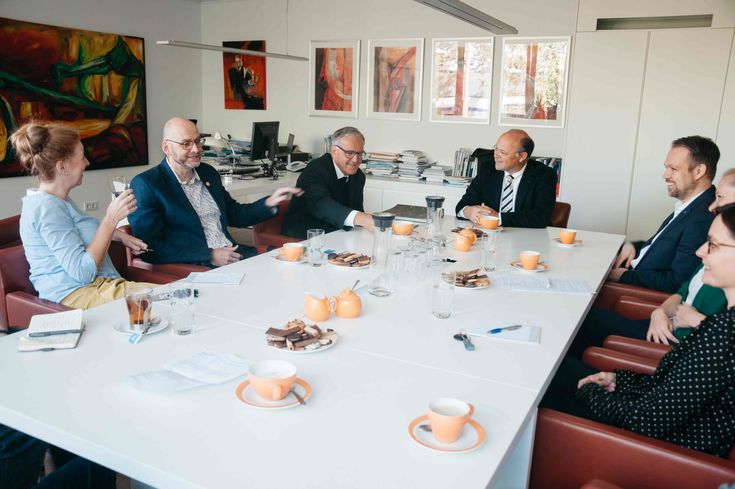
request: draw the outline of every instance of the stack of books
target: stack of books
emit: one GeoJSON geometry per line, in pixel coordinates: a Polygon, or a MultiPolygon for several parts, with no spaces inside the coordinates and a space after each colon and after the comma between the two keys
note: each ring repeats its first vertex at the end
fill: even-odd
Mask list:
{"type": "Polygon", "coordinates": [[[452,175],[472,178],[477,175],[477,159],[471,157],[473,150],[469,148],[460,148],[455,152],[454,165],[452,175]]]}
{"type": "Polygon", "coordinates": [[[435,164],[427,168],[423,171],[422,175],[426,180],[428,182],[439,183],[443,183],[446,176],[451,175],[451,168],[435,164]]]}
{"type": "Polygon", "coordinates": [[[470,183],[472,179],[467,177],[457,176],[446,176],[444,179],[445,185],[449,186],[458,187],[467,187],[470,183]]]}
{"type": "Polygon", "coordinates": [[[369,152],[365,162],[365,168],[366,172],[376,176],[390,177],[397,178],[398,176],[398,160],[401,154],[381,152],[369,152]]]}
{"type": "Polygon", "coordinates": [[[424,170],[426,168],[431,165],[426,154],[417,150],[406,150],[401,152],[398,167],[399,175],[399,179],[408,180],[419,181],[424,170]]]}

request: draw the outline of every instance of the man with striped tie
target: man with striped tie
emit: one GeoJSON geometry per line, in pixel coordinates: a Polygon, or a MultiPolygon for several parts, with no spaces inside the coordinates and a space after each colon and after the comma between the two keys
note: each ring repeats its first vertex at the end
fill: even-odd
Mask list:
{"type": "Polygon", "coordinates": [[[526,132],[518,129],[512,129],[501,135],[492,151],[485,151],[486,158],[479,154],[478,173],[469,186],[465,194],[456,206],[456,216],[477,222],[481,215],[499,216],[501,225],[511,227],[543,228],[550,225],[552,213],[555,205],[557,176],[554,170],[541,163],[529,160],[534,148],[534,142],[526,132]]]}

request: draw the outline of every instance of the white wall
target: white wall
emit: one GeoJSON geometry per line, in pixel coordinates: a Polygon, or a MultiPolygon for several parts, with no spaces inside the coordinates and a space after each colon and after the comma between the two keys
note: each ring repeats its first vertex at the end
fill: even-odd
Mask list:
{"type": "MultiPolygon", "coordinates": [[[[250,139],[252,121],[277,120],[281,122],[281,141],[290,132],[296,134],[296,141],[304,150],[321,153],[323,136],[344,125],[354,125],[365,133],[367,150],[384,150],[421,149],[440,162],[451,163],[458,147],[492,147],[499,134],[509,128],[497,126],[497,109],[493,104],[491,125],[431,123],[428,115],[430,87],[431,39],[443,37],[483,37],[489,33],[410,0],[276,0],[244,0],[240,1],[205,1],[202,5],[202,43],[221,45],[225,41],[265,39],[267,51],[292,54],[308,57],[310,40],[361,40],[359,107],[359,119],[310,117],[307,110],[308,88],[308,62],[267,59],[267,111],[225,110],[222,54],[203,51],[203,131],[229,133],[239,138],[250,139]],[[367,39],[425,38],[422,121],[418,122],[366,119],[367,39]]],[[[526,0],[522,2],[509,2],[501,0],[468,0],[470,4],[516,27],[521,36],[572,35],[576,22],[577,0],[526,0]]],[[[563,150],[563,129],[532,128],[528,131],[536,141],[538,155],[560,155],[563,150]]],[[[492,103],[498,98],[501,37],[496,39],[492,103]]]]}
{"type": "MultiPolygon", "coordinates": [[[[201,25],[199,1],[191,0],[63,0],[0,0],[0,16],[15,19],[54,25],[137,36],[145,38],[146,88],[150,163],[156,164],[162,156],[160,145],[163,122],[173,115],[197,118],[201,116],[201,56],[197,51],[157,46],[155,40],[183,38],[199,39],[201,25]]],[[[149,167],[137,166],[117,169],[90,171],[86,172],[83,185],[72,192],[72,196],[79,205],[84,201],[98,200],[100,204],[100,211],[91,213],[101,217],[109,201],[108,179],[118,175],[133,176],[149,167]]],[[[28,187],[37,186],[32,177],[0,178],[0,218],[20,213],[20,198],[28,187]]]]}

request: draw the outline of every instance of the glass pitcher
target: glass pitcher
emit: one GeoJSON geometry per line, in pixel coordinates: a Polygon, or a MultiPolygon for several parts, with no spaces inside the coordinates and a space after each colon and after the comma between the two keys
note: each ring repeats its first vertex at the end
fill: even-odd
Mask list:
{"type": "Polygon", "coordinates": [[[373,235],[374,237],[372,256],[373,261],[372,266],[373,278],[369,288],[369,293],[379,297],[384,297],[388,296],[393,292],[392,287],[392,274],[388,263],[391,250],[393,214],[381,212],[373,215],[374,227],[373,235]]]}
{"type": "Polygon", "coordinates": [[[427,208],[427,239],[432,240],[440,240],[444,242],[445,238],[442,231],[442,225],[443,211],[442,207],[445,199],[443,196],[426,196],[427,208]]]}

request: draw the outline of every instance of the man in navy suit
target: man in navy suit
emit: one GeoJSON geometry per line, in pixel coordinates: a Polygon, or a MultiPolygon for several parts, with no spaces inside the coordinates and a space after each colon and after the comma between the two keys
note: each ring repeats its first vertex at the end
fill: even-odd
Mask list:
{"type": "Polygon", "coordinates": [[[629,241],[624,244],[609,275],[608,280],[674,293],[693,273],[700,263],[694,252],[707,240],[707,233],[714,216],[707,210],[715,198],[715,188],[712,184],[720,155],[718,147],[711,139],[699,136],[682,137],[674,141],[664,163],[665,169],[662,176],[666,183],[669,195],[676,199],[674,210],[661,225],[655,235],[646,241],[629,241]]]}
{"type": "Polygon", "coordinates": [[[472,181],[456,207],[457,216],[477,222],[482,215],[499,216],[501,225],[518,227],[541,228],[550,225],[556,199],[556,188],[557,178],[554,170],[541,163],[528,160],[534,150],[534,142],[525,131],[514,129],[501,135],[491,153],[486,150],[484,155],[479,155],[478,174],[472,181]],[[488,161],[482,161],[486,154],[488,161]]]}
{"type": "Polygon", "coordinates": [[[203,141],[195,125],[189,120],[176,117],[169,120],[164,126],[162,148],[166,156],[160,164],[136,176],[130,183],[139,204],[136,212],[130,215],[129,219],[134,235],[144,240],[151,249],[141,257],[150,263],[188,263],[216,267],[235,262],[256,253],[252,247],[238,245],[227,230],[227,226],[243,227],[252,225],[273,217],[277,212],[277,205],[293,194],[299,195],[301,190],[291,187],[280,188],[268,197],[250,204],[241,204],[235,201],[223,187],[220,176],[212,166],[201,163],[203,141]]]}

